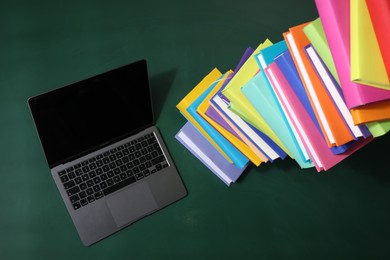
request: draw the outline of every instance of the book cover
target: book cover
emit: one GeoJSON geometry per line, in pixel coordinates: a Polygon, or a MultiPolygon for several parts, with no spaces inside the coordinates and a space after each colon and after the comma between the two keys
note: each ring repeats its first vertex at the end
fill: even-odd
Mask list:
{"type": "Polygon", "coordinates": [[[328,93],[317,74],[309,59],[305,53],[304,48],[311,43],[310,42],[302,30],[307,23],[290,28],[289,33],[283,34],[286,40],[293,59],[308,96],[329,147],[343,145],[354,140],[354,138],[350,132],[348,126],[346,125],[337,108],[334,104],[331,97],[328,93]]]}
{"type": "Polygon", "coordinates": [[[239,168],[235,165],[227,161],[225,157],[221,155],[221,154],[190,122],[187,122],[179,131],[174,137],[184,146],[196,157],[210,170],[221,180],[228,186],[237,181],[237,180],[246,168],[239,168]]]}
{"type": "MultiPolygon", "coordinates": [[[[355,83],[351,81],[350,70],[351,72],[350,53],[350,0],[338,1],[340,0],[315,0],[315,2],[323,27],[340,81],[340,85],[342,89],[347,105],[349,109],[375,102],[390,99],[390,91],[355,83]]],[[[382,104],[383,105],[390,106],[390,102],[382,104]]],[[[375,118],[370,118],[375,121],[375,118]]]]}
{"type": "Polygon", "coordinates": [[[366,0],[366,2],[374,29],[381,53],[386,70],[388,77],[390,74],[390,36],[389,32],[390,24],[390,1],[386,0],[366,0]]]}
{"type": "Polygon", "coordinates": [[[367,6],[365,0],[351,0],[350,11],[351,19],[350,29],[351,35],[351,80],[355,82],[375,87],[389,90],[390,86],[389,79],[384,64],[377,39],[372,24],[367,6]]]}

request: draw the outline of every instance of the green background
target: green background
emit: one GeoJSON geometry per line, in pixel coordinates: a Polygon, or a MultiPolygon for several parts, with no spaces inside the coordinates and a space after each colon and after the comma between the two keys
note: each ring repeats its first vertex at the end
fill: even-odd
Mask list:
{"type": "Polygon", "coordinates": [[[228,188],[175,140],[174,136],[186,121],[174,106],[209,72],[216,66],[222,71],[234,68],[247,46],[255,47],[267,38],[275,42],[282,40],[282,33],[291,27],[314,19],[318,16],[314,2],[306,0],[240,1],[201,0],[197,1],[91,1],[50,1],[2,0],[0,4],[0,246],[0,259],[243,259],[383,259],[389,257],[390,205],[390,181],[387,155],[389,136],[379,138],[327,172],[317,173],[314,169],[302,170],[290,159],[256,167],[250,166],[237,183],[228,188]],[[27,105],[27,97],[65,85],[142,58],[147,58],[158,125],[188,190],[186,198],[88,248],[82,245],[48,170],[27,105]]]}

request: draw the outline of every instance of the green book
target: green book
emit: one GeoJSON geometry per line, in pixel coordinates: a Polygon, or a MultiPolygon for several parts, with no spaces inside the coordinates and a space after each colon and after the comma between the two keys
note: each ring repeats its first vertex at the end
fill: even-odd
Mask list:
{"type": "Polygon", "coordinates": [[[340,82],[337,73],[336,69],[330,49],[328,43],[322,24],[320,18],[317,18],[308,25],[304,27],[303,31],[310,41],[312,45],[317,52],[328,69],[334,78],[340,86],[340,82]]]}

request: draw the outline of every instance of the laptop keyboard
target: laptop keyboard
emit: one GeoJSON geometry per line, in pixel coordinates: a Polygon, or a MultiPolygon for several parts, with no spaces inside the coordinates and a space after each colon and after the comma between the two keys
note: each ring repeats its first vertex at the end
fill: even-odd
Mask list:
{"type": "Polygon", "coordinates": [[[59,172],[60,178],[75,210],[94,202],[113,192],[138,181],[164,168],[169,166],[154,133],[150,133],[124,144],[96,156],[59,172]]]}

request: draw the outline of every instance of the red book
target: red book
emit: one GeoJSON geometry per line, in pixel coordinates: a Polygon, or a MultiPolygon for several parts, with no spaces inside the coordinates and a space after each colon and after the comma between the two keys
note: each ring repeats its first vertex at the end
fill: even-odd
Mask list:
{"type": "Polygon", "coordinates": [[[387,74],[390,78],[390,36],[389,32],[390,24],[390,0],[366,0],[366,2],[377,39],[382,56],[385,66],[387,74]]]}

